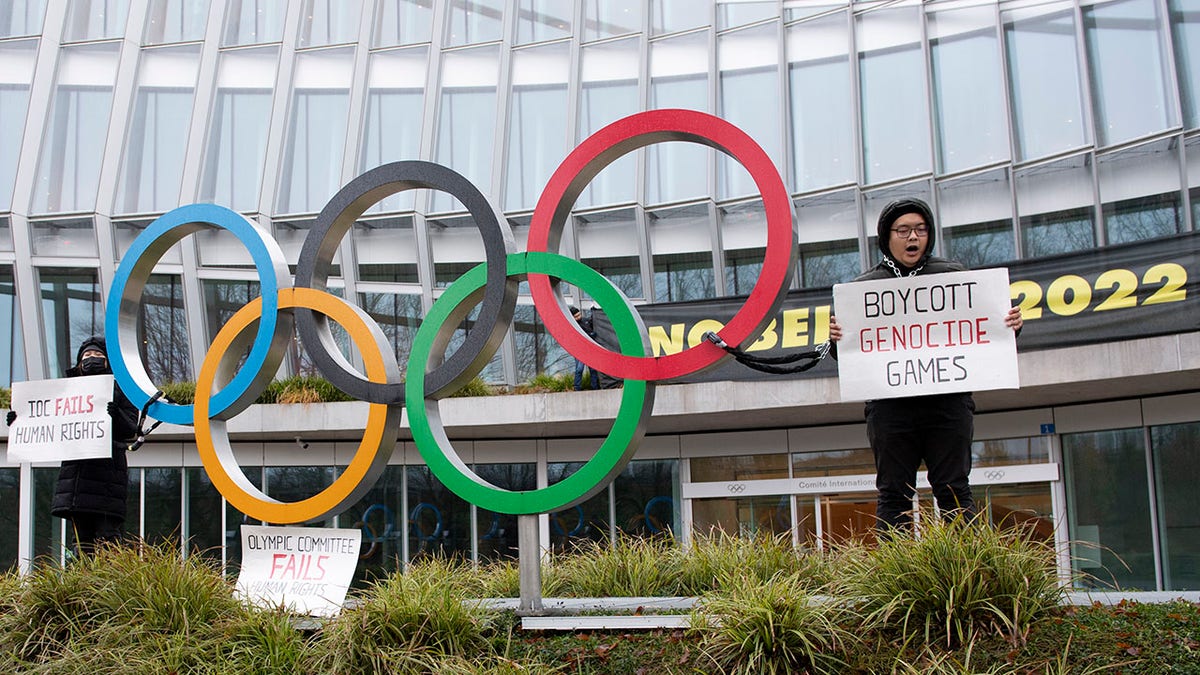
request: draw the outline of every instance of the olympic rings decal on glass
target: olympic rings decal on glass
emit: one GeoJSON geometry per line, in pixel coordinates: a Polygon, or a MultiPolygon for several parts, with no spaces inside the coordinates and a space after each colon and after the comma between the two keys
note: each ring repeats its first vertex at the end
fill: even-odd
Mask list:
{"type": "Polygon", "coordinates": [[[693,373],[719,363],[727,354],[709,341],[670,356],[652,357],[645,327],[633,304],[603,275],[580,262],[554,253],[576,198],[597,173],[621,155],[655,143],[678,140],[703,144],[728,154],[747,169],[761,193],[767,220],[767,246],[761,273],[744,306],[718,334],[730,345],[746,345],[756,339],[782,303],[795,262],[796,238],[790,199],[772,160],[745,132],[715,116],[688,110],[654,110],[619,119],[586,139],[554,172],[533,214],[526,254],[517,252],[507,220],[475,186],[450,168],[424,161],[396,161],[367,171],[342,187],[321,211],[301,249],[293,287],[281,247],[249,219],[212,203],[184,205],[159,217],[135,239],[117,269],[107,301],[105,325],[114,377],[133,403],[158,420],[194,427],[199,455],[215,487],[236,508],[249,517],[276,524],[316,522],[341,512],[363,498],[384,470],[398,435],[402,405],[406,405],[415,444],[434,475],[460,498],[494,512],[520,515],[555,512],[575,507],[604,489],[625,467],[642,441],[654,401],[654,382],[693,373]],[[529,280],[535,307],[548,330],[570,354],[598,370],[624,380],[617,417],[595,455],[565,480],[535,490],[511,491],[489,484],[464,463],[450,443],[440,418],[439,401],[479,374],[496,352],[512,322],[520,278],[529,280]],[[484,240],[485,260],[450,285],[436,300],[415,335],[402,382],[392,346],[380,327],[363,311],[326,291],[339,244],[365,210],[389,195],[414,188],[447,191],[465,206],[484,240]],[[306,500],[283,503],[267,496],[248,480],[235,459],[225,422],[251,405],[279,369],[294,328],[320,373],[343,392],[368,403],[368,420],[355,457],[332,485],[306,500]],[[156,392],[138,353],[137,316],[148,277],[166,251],[188,234],[216,228],[228,229],[249,251],[260,280],[261,296],[240,309],[222,326],[202,362],[192,406],[152,400],[156,392]],[[610,351],[586,336],[569,316],[557,286],[560,280],[581,288],[605,311],[616,333],[618,352],[610,351]],[[328,322],[342,326],[361,355],[367,374],[360,374],[339,351],[328,322]],[[464,341],[447,356],[446,350],[458,326],[478,306],[480,311],[464,341]]]}

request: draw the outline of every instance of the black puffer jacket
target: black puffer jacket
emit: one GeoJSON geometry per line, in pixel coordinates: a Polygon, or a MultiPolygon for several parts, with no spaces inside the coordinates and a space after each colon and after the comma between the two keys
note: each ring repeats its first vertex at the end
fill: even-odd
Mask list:
{"type": "MultiPolygon", "coordinates": [[[[64,461],[60,470],[51,509],[52,515],[69,519],[75,514],[86,513],[106,515],[123,521],[126,515],[128,484],[128,470],[126,450],[136,437],[138,410],[114,384],[113,400],[116,405],[112,415],[112,457],[108,459],[93,459],[64,461]]],[[[97,348],[107,354],[104,338],[92,337],[82,343],[77,353],[76,366],[65,371],[68,378],[84,375],[80,368],[81,357],[86,348],[97,348]]],[[[107,364],[103,374],[112,373],[107,364]]]]}

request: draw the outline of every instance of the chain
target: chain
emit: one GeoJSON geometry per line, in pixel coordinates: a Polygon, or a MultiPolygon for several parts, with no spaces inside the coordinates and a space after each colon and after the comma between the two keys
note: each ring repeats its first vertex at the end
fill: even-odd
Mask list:
{"type": "MultiPolygon", "coordinates": [[[[890,257],[884,256],[883,260],[884,264],[888,267],[895,273],[896,277],[902,277],[906,276],[900,270],[895,263],[890,257]]],[[[921,264],[910,272],[907,276],[912,277],[917,275],[923,268],[925,264],[921,264]]]]}

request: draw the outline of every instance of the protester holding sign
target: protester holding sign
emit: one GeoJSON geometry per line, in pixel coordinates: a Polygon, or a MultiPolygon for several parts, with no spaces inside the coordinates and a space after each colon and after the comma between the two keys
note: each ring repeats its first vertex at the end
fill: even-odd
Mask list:
{"type": "MultiPolygon", "coordinates": [[[[111,457],[62,461],[51,509],[52,514],[70,521],[75,535],[75,550],[77,554],[90,553],[98,542],[119,540],[126,513],[128,470],[125,452],[136,436],[138,411],[114,384],[112,401],[107,404],[107,412],[112,421],[111,434],[111,457]]],[[[91,336],[79,346],[76,365],[66,371],[66,378],[111,374],[104,338],[91,336]]],[[[6,421],[10,427],[17,417],[17,411],[10,411],[6,421]]]]}
{"type": "MultiPolygon", "coordinates": [[[[976,509],[969,484],[973,430],[974,401],[969,391],[943,394],[870,400],[865,407],[868,436],[876,463],[877,517],[881,531],[910,525],[917,470],[924,460],[937,505],[948,518],[960,514],[973,515],[976,509]]],[[[934,218],[927,204],[919,199],[903,199],[887,204],[879,217],[877,243],[883,255],[881,263],[854,280],[863,281],[962,271],[967,269],[960,263],[931,255],[935,239],[934,218]]],[[[1018,332],[1023,324],[1019,308],[1011,308],[1005,317],[1004,325],[1018,332]]],[[[835,316],[830,316],[830,339],[835,342],[842,338],[842,329],[835,316]]]]}

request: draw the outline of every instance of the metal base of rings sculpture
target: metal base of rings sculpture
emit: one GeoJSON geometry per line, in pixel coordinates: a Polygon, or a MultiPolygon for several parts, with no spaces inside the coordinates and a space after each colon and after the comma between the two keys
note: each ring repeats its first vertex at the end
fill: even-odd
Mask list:
{"type": "Polygon", "coordinates": [[[201,460],[215,487],[239,512],[267,523],[288,524],[322,521],[361,500],[383,472],[396,439],[405,402],[414,442],[434,475],[462,499],[494,512],[521,515],[550,513],[576,506],[604,489],[624,468],[640,444],[653,406],[654,383],[712,367],[729,355],[708,340],[674,355],[652,357],[645,327],[633,304],[605,277],[580,262],[557,253],[566,220],[579,194],[602,169],[624,154],[655,143],[678,141],[700,143],[726,153],[748,170],[762,196],[767,222],[767,243],[761,273],[745,304],[718,334],[729,345],[749,346],[773,318],[782,302],[795,263],[796,241],[790,198],[771,159],[747,134],[721,119],[693,110],[655,110],[628,116],[596,132],[571,152],[551,177],[535,209],[525,253],[518,253],[506,219],[474,185],[447,167],[424,161],[397,161],[367,171],[344,186],[321,212],[302,247],[294,287],[279,243],[240,214],[213,204],[184,205],[156,219],[135,239],[116,272],[106,307],[106,327],[115,379],[132,402],[157,420],[193,426],[201,460]],[[482,479],[456,454],[439,415],[439,400],[461,388],[490,362],[512,322],[520,279],[527,277],[537,312],[552,336],[570,353],[590,367],[625,381],[613,427],[593,457],[565,480],[543,488],[523,491],[504,490],[482,479]],[[334,254],[356,220],[370,207],[392,194],[415,189],[441,190],[455,197],[467,208],[482,236],[486,260],[450,285],[435,302],[414,337],[403,379],[384,331],[363,311],[326,291],[334,254]],[[301,502],[279,502],[252,485],[236,462],[225,424],[251,404],[277,372],[295,328],[318,370],[341,391],[370,404],[364,436],[349,466],[328,488],[301,502]],[[193,406],[152,399],[156,392],[138,353],[137,318],[147,280],[164,253],[188,234],[212,228],[227,229],[249,250],[259,277],[261,296],[237,311],[219,331],[200,367],[193,406]],[[612,352],[585,335],[572,318],[558,288],[560,280],[579,287],[598,303],[614,325],[620,352],[612,352]],[[362,356],[365,375],[347,361],[333,338],[330,320],[343,327],[362,356]],[[464,341],[446,356],[454,332],[477,306],[479,311],[464,341]]]}

